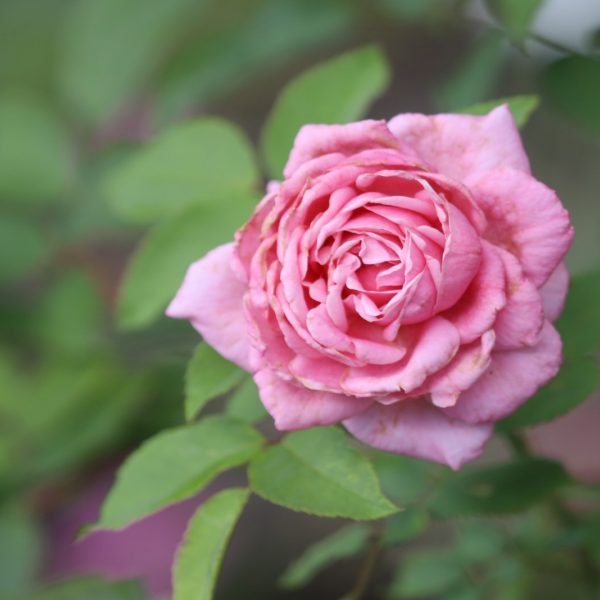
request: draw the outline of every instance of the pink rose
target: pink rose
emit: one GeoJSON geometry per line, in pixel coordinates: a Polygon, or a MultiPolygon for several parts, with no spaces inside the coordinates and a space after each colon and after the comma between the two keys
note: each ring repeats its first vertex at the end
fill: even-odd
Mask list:
{"type": "Polygon", "coordinates": [[[568,274],[562,262],[573,236],[568,215],[554,192],[531,176],[528,160],[509,109],[503,105],[485,116],[400,114],[387,122],[370,120],[344,125],[307,125],[299,131],[280,184],[274,183],[234,242],[218,247],[192,265],[166,314],[190,320],[206,341],[227,358],[253,373],[262,401],[281,431],[341,422],[356,438],[376,448],[442,462],[455,468],[479,455],[497,420],[507,416],[557,373],[561,360],[561,340],[551,323],[560,314],[568,285],[568,274]]]}

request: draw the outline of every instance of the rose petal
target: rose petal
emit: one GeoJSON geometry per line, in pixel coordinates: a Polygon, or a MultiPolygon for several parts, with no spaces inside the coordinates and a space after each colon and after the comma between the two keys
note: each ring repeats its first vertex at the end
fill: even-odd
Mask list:
{"type": "Polygon", "coordinates": [[[571,244],[573,233],[568,214],[561,204],[555,192],[525,173],[511,169],[500,169],[469,180],[469,184],[474,196],[486,215],[488,222],[485,238],[509,251],[518,258],[527,277],[538,287],[542,286],[565,255],[571,244]]]}
{"type": "Polygon", "coordinates": [[[189,320],[207,342],[226,358],[234,362],[244,369],[249,370],[249,346],[246,322],[243,312],[243,296],[247,288],[245,284],[235,277],[231,267],[234,244],[229,243],[217,247],[189,267],[183,282],[175,297],[165,311],[169,317],[189,320]]]}
{"type": "Polygon", "coordinates": [[[316,426],[333,424],[360,413],[368,408],[374,402],[369,399],[355,398],[328,392],[310,390],[285,380],[269,369],[264,369],[254,374],[254,379],[258,387],[261,400],[275,421],[275,425],[278,430],[288,430],[301,429],[316,426]]]}
{"type": "Polygon", "coordinates": [[[529,163],[521,142],[520,136],[507,104],[492,110],[487,116],[475,116],[452,114],[444,114],[429,116],[418,114],[401,114],[391,119],[388,124],[390,130],[401,141],[415,149],[418,154],[433,170],[462,181],[473,174],[482,173],[501,167],[510,167],[526,173],[530,172],[529,163]]]}
{"type": "Polygon", "coordinates": [[[555,376],[560,367],[562,345],[559,335],[551,324],[546,321],[539,341],[536,346],[507,351],[493,353],[490,367],[470,388],[461,394],[455,406],[444,410],[450,417],[460,419],[470,423],[479,423],[501,419],[512,412],[535,393],[539,387],[555,376]]]}
{"type": "Polygon", "coordinates": [[[375,404],[363,413],[344,421],[344,425],[350,433],[366,444],[382,450],[421,458],[447,464],[454,469],[458,469],[462,464],[479,456],[485,443],[492,434],[492,426],[487,424],[479,425],[471,425],[451,418],[422,398],[404,400],[389,406],[375,404]]]}
{"type": "Polygon", "coordinates": [[[565,265],[562,261],[557,267],[543,286],[539,290],[542,298],[545,316],[551,322],[555,321],[561,314],[563,309],[569,285],[569,274],[565,265]]]}

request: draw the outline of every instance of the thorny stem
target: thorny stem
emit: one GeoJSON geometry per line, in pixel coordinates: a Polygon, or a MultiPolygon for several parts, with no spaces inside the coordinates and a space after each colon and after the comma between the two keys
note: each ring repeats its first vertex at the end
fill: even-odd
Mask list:
{"type": "Polygon", "coordinates": [[[353,587],[348,596],[348,600],[360,600],[365,592],[372,576],[378,559],[382,549],[381,541],[383,532],[380,524],[374,524],[372,528],[368,547],[353,587]]]}
{"type": "MultiPolygon", "coordinates": [[[[600,574],[593,559],[584,547],[580,547],[576,549],[575,553],[579,561],[581,574],[590,592],[592,598],[596,598],[596,595],[600,589],[600,574]]],[[[579,517],[555,495],[548,499],[547,505],[551,513],[558,523],[567,530],[579,524],[579,517]]],[[[526,440],[523,436],[516,432],[509,432],[504,436],[516,456],[523,457],[532,456],[526,440]]]]}

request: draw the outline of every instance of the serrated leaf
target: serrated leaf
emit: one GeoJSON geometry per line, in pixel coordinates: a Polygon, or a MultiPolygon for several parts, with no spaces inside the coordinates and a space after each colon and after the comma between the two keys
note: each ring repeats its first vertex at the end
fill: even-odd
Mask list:
{"type": "Polygon", "coordinates": [[[381,493],[379,482],[371,463],[356,449],[350,446],[346,434],[333,427],[321,427],[291,433],[285,436],[279,444],[269,447],[253,459],[248,470],[251,487],[257,494],[274,503],[295,510],[326,517],[343,517],[359,520],[378,519],[397,512],[398,508],[381,493]]]}
{"type": "Polygon", "coordinates": [[[243,379],[245,372],[231,362],[225,359],[206,343],[202,343],[197,348],[186,369],[185,382],[185,416],[188,421],[194,419],[208,401],[227,392],[243,379]]]}
{"type": "Polygon", "coordinates": [[[533,113],[539,105],[540,101],[538,96],[534,95],[517,95],[519,96],[506,97],[479,103],[460,110],[459,112],[474,115],[485,115],[498,106],[507,103],[518,127],[520,128],[524,127],[533,113]]]}
{"type": "Polygon", "coordinates": [[[96,529],[118,529],[168,505],[193,495],[221,472],[247,462],[259,449],[262,443],[262,436],[248,425],[224,416],[209,416],[194,424],[162,432],[147,441],[127,459],[119,470],[116,482],[104,502],[96,529]]]}
{"type": "Polygon", "coordinates": [[[446,481],[439,494],[432,503],[431,508],[436,514],[446,517],[458,515],[483,514],[500,514],[524,511],[571,480],[561,465],[551,460],[535,457],[518,459],[511,463],[456,473],[446,481]]]}
{"type": "Polygon", "coordinates": [[[29,274],[41,265],[51,252],[48,245],[37,225],[28,220],[18,217],[3,215],[0,219],[0,284],[16,280],[29,274]]]}
{"type": "Polygon", "coordinates": [[[351,524],[339,529],[331,535],[310,546],[301,556],[288,566],[279,581],[279,585],[285,589],[295,589],[303,586],[310,582],[318,573],[337,561],[357,555],[365,548],[370,532],[369,528],[363,524],[351,524]]]}
{"type": "Polygon", "coordinates": [[[173,570],[173,600],[208,600],[212,598],[219,570],[229,539],[249,496],[249,490],[233,488],[220,492],[202,504],[189,521],[183,541],[178,550],[173,570]]]}
{"type": "Polygon", "coordinates": [[[264,419],[268,414],[259,397],[257,387],[251,377],[247,377],[245,381],[231,394],[226,406],[226,413],[233,417],[248,423],[255,423],[264,419]]]}
{"type": "Polygon", "coordinates": [[[230,122],[215,118],[200,118],[179,124],[167,130],[128,158],[108,175],[105,185],[105,191],[115,212],[123,218],[133,222],[150,223],[158,219],[174,215],[193,206],[211,206],[215,210],[219,208],[223,199],[249,192],[258,184],[259,179],[252,148],[242,132],[230,122]]]}
{"type": "Polygon", "coordinates": [[[295,137],[301,126],[310,123],[346,123],[361,118],[370,103],[382,93],[387,86],[390,76],[388,64],[383,54],[374,46],[367,46],[339,56],[309,69],[290,82],[280,94],[271,113],[266,122],[262,136],[262,147],[266,163],[271,175],[276,178],[280,178],[295,137]]]}
{"type": "Polygon", "coordinates": [[[248,196],[223,202],[218,210],[206,207],[193,208],[159,225],[147,234],[129,261],[119,293],[118,318],[119,326],[125,330],[139,329],[148,325],[161,315],[181,284],[187,269],[193,261],[200,259],[209,250],[222,243],[232,240],[236,228],[242,225],[251,213],[256,203],[256,198],[248,196]]]}

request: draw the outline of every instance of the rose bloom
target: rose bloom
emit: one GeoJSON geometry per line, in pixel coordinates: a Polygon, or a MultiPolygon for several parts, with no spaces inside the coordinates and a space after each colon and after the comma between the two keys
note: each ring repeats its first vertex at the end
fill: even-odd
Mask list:
{"type": "Polygon", "coordinates": [[[515,123],[506,105],[484,116],[400,114],[388,122],[369,120],[343,125],[306,125],[298,133],[280,184],[274,181],[247,224],[238,231],[234,242],[217,247],[189,268],[185,280],[166,312],[171,317],[188,319],[214,349],[253,374],[261,399],[281,431],[341,422],[359,440],[376,448],[445,463],[455,468],[479,455],[496,421],[508,415],[558,372],[561,361],[561,339],[551,323],[560,315],[568,285],[568,274],[562,261],[573,236],[568,214],[553,191],[533,178],[515,123]]]}

